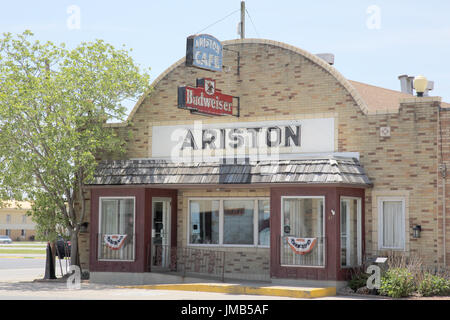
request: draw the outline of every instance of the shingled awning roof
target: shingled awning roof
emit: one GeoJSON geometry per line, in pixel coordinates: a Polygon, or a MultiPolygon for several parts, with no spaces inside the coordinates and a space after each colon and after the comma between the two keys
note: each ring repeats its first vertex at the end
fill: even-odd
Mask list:
{"type": "Polygon", "coordinates": [[[157,184],[172,185],[206,185],[231,184],[337,184],[368,186],[372,185],[357,159],[332,157],[334,158],[291,160],[267,161],[252,162],[245,164],[227,164],[207,162],[175,163],[169,161],[149,159],[131,160],[104,161],[100,163],[90,185],[153,185],[157,184]]]}

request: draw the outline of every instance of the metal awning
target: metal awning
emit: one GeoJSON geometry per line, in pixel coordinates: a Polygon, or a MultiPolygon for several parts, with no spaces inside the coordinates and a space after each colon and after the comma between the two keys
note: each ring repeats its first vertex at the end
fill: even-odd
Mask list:
{"type": "Polygon", "coordinates": [[[175,163],[170,161],[150,159],[101,161],[98,166],[93,179],[88,185],[92,186],[99,185],[225,185],[236,184],[240,185],[295,184],[331,184],[354,185],[370,187],[372,184],[358,160],[354,158],[331,157],[320,159],[304,159],[269,161],[259,161],[240,164],[235,164],[212,162],[201,162],[175,163]]]}

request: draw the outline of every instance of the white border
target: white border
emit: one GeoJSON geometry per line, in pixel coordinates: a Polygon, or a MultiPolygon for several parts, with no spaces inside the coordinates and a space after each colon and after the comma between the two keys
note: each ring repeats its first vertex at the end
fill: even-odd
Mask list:
{"type": "MultiPolygon", "coordinates": [[[[323,231],[322,229],[323,234],[322,238],[326,239],[326,198],[323,194],[323,196],[281,196],[280,221],[280,238],[284,236],[283,224],[284,216],[284,212],[283,207],[284,199],[323,199],[323,231]]],[[[324,250],[324,257],[323,266],[301,265],[285,264],[281,264],[281,254],[282,252],[281,247],[282,241],[280,241],[280,252],[279,250],[280,258],[280,266],[283,267],[307,268],[321,268],[325,269],[327,265],[327,242],[325,239],[324,250]]]]}
{"type": "MultiPolygon", "coordinates": [[[[359,222],[357,229],[357,261],[358,265],[356,266],[342,266],[342,261],[340,261],[341,263],[340,268],[342,269],[346,269],[361,266],[362,264],[362,228],[363,224],[362,217],[362,198],[360,197],[354,197],[342,195],[341,194],[340,199],[339,206],[341,205],[341,201],[344,200],[357,200],[357,218],[359,222]]],[[[340,232],[341,230],[340,231],[341,220],[340,222],[341,216],[341,207],[339,207],[339,213],[340,211],[339,227],[340,232]]],[[[340,243],[339,253],[339,257],[341,256],[342,244],[340,243]]],[[[341,235],[339,233],[339,239],[341,239],[341,235]]]]}
{"type": "MultiPolygon", "coordinates": [[[[254,159],[267,158],[270,160],[274,158],[278,159],[281,154],[302,154],[333,153],[336,149],[336,117],[321,117],[315,118],[269,120],[252,121],[248,122],[231,122],[213,123],[205,122],[200,120],[184,124],[172,124],[168,125],[152,124],[151,129],[151,138],[149,135],[149,140],[151,140],[151,153],[150,157],[160,159],[169,158],[175,162],[181,161],[186,162],[195,159],[194,161],[203,161],[210,162],[219,161],[224,157],[235,155],[249,157],[254,159]],[[228,143],[228,132],[226,135],[227,139],[226,146],[222,149],[204,149],[202,148],[194,150],[190,149],[182,151],[181,147],[187,132],[189,129],[198,145],[202,140],[202,131],[206,129],[212,129],[216,130],[225,129],[244,129],[241,135],[246,142],[239,148],[233,148],[228,143]],[[276,126],[291,126],[296,125],[301,126],[301,141],[299,146],[286,146],[268,147],[260,141],[257,147],[248,145],[251,134],[244,130],[251,128],[261,128],[266,130],[271,127],[276,126]],[[167,137],[164,139],[156,139],[156,137],[167,137]]],[[[258,137],[263,140],[263,134],[258,137]]]]}
{"type": "Polygon", "coordinates": [[[186,236],[187,242],[187,247],[213,247],[240,248],[270,248],[270,246],[258,245],[258,212],[259,214],[258,201],[261,200],[266,200],[270,202],[270,197],[187,197],[187,232],[186,236]],[[233,201],[240,200],[254,200],[253,227],[253,245],[233,244],[224,244],[223,241],[224,215],[223,205],[223,201],[227,201],[229,200],[233,201]],[[194,244],[190,243],[190,201],[202,200],[219,201],[219,244],[194,244]]]}
{"type": "Polygon", "coordinates": [[[406,251],[406,240],[405,236],[406,228],[406,216],[405,197],[386,197],[377,197],[378,213],[378,250],[391,250],[406,251]],[[402,247],[389,247],[383,246],[383,234],[384,230],[383,229],[382,213],[383,207],[382,203],[386,201],[402,201],[402,215],[401,219],[402,223],[400,233],[401,235],[402,247]]]}
{"type": "Polygon", "coordinates": [[[134,227],[133,234],[134,239],[133,240],[134,245],[133,248],[133,260],[108,259],[100,259],[99,256],[100,243],[101,239],[99,237],[97,240],[97,261],[105,261],[128,262],[135,262],[136,260],[136,197],[134,196],[100,196],[99,199],[98,226],[98,234],[101,234],[101,220],[102,204],[102,200],[105,199],[114,200],[132,199],[134,200],[133,213],[133,223],[134,227]]]}
{"type": "MultiPolygon", "coordinates": [[[[172,232],[171,228],[172,218],[172,206],[171,202],[172,198],[168,197],[152,197],[152,209],[151,207],[152,212],[152,216],[150,230],[153,230],[154,224],[154,219],[155,217],[153,213],[154,211],[154,206],[155,202],[160,202],[165,203],[162,205],[167,205],[169,206],[165,209],[168,211],[167,214],[168,220],[169,220],[167,224],[168,226],[168,244],[166,244],[169,248],[171,245],[171,240],[172,232]]],[[[152,233],[153,235],[153,231],[151,231],[152,233]]],[[[164,217],[164,212],[163,215],[164,217]]]]}

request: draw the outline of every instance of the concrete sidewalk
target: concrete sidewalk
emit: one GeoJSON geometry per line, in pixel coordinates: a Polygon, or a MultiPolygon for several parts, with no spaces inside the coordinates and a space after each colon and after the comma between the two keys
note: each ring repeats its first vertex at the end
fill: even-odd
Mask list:
{"type": "Polygon", "coordinates": [[[220,284],[214,283],[204,283],[172,285],[151,285],[119,286],[111,284],[104,284],[92,283],[88,280],[82,280],[80,289],[68,289],[66,280],[61,278],[54,280],[42,280],[43,274],[36,280],[37,276],[19,277],[15,274],[17,280],[5,279],[0,279],[0,300],[13,300],[17,299],[24,300],[130,300],[216,300],[224,301],[229,300],[312,300],[366,300],[391,300],[375,296],[346,295],[336,294],[332,289],[326,297],[324,292],[315,291],[319,288],[281,287],[263,283],[259,286],[255,283],[239,284],[224,283],[220,284]]]}
{"type": "Polygon", "coordinates": [[[121,288],[127,288],[157,290],[168,290],[185,291],[202,292],[225,293],[233,294],[256,295],[271,296],[295,298],[319,298],[336,296],[336,287],[327,287],[321,288],[290,286],[271,285],[267,283],[181,283],[179,284],[169,284],[147,285],[119,286],[121,288]]]}

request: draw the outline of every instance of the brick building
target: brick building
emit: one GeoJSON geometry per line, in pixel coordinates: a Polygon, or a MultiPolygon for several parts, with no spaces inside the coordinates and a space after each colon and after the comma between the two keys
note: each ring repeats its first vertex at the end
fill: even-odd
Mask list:
{"type": "Polygon", "coordinates": [[[227,278],[281,281],[288,279],[340,282],[347,279],[352,268],[360,265],[366,260],[392,251],[420,255],[427,265],[448,265],[450,243],[447,194],[445,168],[450,156],[450,106],[437,97],[421,97],[347,80],[325,59],[284,43],[258,39],[223,41],[223,70],[215,72],[187,66],[185,58],[180,59],[154,81],[153,90],[140,99],[129,116],[129,122],[110,124],[127,140],[127,154],[120,158],[113,155],[101,162],[94,180],[88,187],[89,209],[89,229],[80,238],[82,266],[91,273],[92,279],[115,279],[121,274],[139,275],[140,282],[151,281],[151,274],[167,271],[197,275],[214,275],[227,278]],[[197,79],[212,81],[216,91],[233,96],[233,116],[204,115],[179,108],[178,87],[202,85],[197,79]],[[414,229],[421,227],[420,237],[414,237],[414,229]]]}

